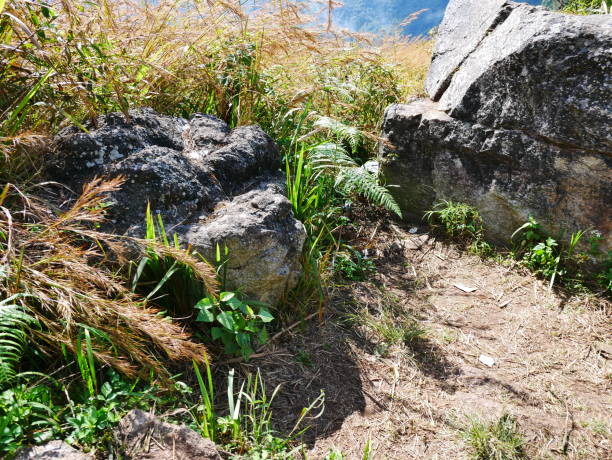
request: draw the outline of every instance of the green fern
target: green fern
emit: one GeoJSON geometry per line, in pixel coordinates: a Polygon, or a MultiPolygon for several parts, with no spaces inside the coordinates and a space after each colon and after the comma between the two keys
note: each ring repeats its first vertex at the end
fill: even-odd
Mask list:
{"type": "Polygon", "coordinates": [[[384,207],[402,217],[401,211],[397,203],[386,188],[379,183],[378,176],[359,166],[340,145],[332,143],[325,143],[312,148],[309,154],[309,160],[318,174],[331,174],[335,176],[335,187],[347,195],[356,194],[364,197],[374,204],[384,207]]]}
{"type": "Polygon", "coordinates": [[[352,151],[356,152],[363,136],[362,132],[358,129],[352,126],[347,125],[339,121],[329,117],[320,117],[313,125],[319,130],[327,130],[331,135],[335,137],[338,142],[347,142],[350,146],[352,151]]]}
{"type": "Polygon", "coordinates": [[[37,320],[27,312],[25,308],[14,303],[15,300],[23,295],[14,295],[0,302],[0,387],[11,381],[15,376],[17,367],[21,359],[28,340],[27,330],[37,323],[37,320]]]}
{"type": "Polygon", "coordinates": [[[377,176],[369,172],[363,168],[341,168],[336,179],[336,187],[340,187],[345,194],[350,194],[355,193],[364,197],[373,203],[381,206],[395,213],[400,217],[402,217],[401,211],[397,203],[386,188],[379,184],[377,176]]]}

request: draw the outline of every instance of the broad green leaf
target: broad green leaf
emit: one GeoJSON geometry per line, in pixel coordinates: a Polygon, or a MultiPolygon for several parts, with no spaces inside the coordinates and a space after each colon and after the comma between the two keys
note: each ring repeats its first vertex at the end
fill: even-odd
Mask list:
{"type": "Polygon", "coordinates": [[[220,300],[223,302],[228,302],[235,297],[235,293],[231,292],[222,292],[220,295],[220,300]]]}
{"type": "Polygon", "coordinates": [[[266,309],[265,308],[261,308],[258,315],[257,315],[264,323],[268,323],[274,320],[274,318],[270,312],[266,309]]]}
{"type": "Polygon", "coordinates": [[[238,299],[239,298],[233,297],[226,301],[226,303],[234,310],[239,310],[237,309],[243,310],[245,304],[238,299]]]}
{"type": "Polygon", "coordinates": [[[212,329],[211,327],[211,335],[214,340],[217,340],[223,336],[223,332],[221,328],[217,327],[213,327],[212,329]]]}
{"type": "Polygon", "coordinates": [[[258,339],[261,344],[263,344],[267,342],[269,337],[267,331],[263,326],[259,331],[258,335],[258,339]]]}
{"type": "Polygon", "coordinates": [[[250,335],[246,333],[242,332],[236,334],[236,340],[239,345],[243,348],[246,347],[250,347],[250,335]]]}
{"type": "Polygon", "coordinates": [[[196,318],[196,321],[201,322],[205,322],[209,323],[214,321],[214,315],[212,311],[205,309],[201,309],[203,310],[200,310],[196,318]]]}
{"type": "Polygon", "coordinates": [[[198,302],[196,303],[195,308],[204,309],[209,309],[214,306],[214,305],[210,298],[207,297],[202,299],[198,302]]]}
{"type": "Polygon", "coordinates": [[[227,312],[222,312],[216,317],[217,321],[227,329],[233,331],[236,329],[236,324],[234,319],[231,313],[227,312]]]}

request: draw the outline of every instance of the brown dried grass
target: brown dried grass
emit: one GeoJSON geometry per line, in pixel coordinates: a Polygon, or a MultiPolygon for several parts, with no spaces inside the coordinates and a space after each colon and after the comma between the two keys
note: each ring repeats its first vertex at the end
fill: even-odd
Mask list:
{"type": "MultiPolygon", "coordinates": [[[[74,353],[78,335],[86,328],[94,333],[93,351],[98,360],[130,376],[146,376],[151,371],[161,378],[168,376],[163,360],[204,362],[208,355],[205,347],[192,341],[181,325],[162,315],[127,289],[123,279],[113,268],[126,252],[126,242],[122,238],[93,230],[95,225],[103,221],[106,195],[121,187],[122,178],[105,181],[97,179],[86,185],[81,195],[66,212],[58,213],[47,203],[31,195],[27,196],[12,184],[6,184],[0,198],[0,250],[0,265],[3,269],[0,291],[3,295],[26,294],[21,300],[38,320],[42,327],[30,331],[33,343],[46,353],[57,356],[63,347],[74,353]]],[[[216,285],[214,269],[178,250],[154,246],[161,253],[172,256],[189,265],[195,275],[212,291],[216,285]]]]}

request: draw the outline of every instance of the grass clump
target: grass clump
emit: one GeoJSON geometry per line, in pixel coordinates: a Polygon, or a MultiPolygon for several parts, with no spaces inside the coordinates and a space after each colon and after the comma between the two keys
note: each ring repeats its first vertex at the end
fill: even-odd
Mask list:
{"type": "Polygon", "coordinates": [[[430,225],[439,226],[446,235],[453,239],[465,242],[478,241],[483,239],[484,235],[483,221],[477,209],[467,204],[444,200],[436,204],[433,208],[425,213],[424,217],[430,225]]]}
{"type": "Polygon", "coordinates": [[[468,246],[471,252],[481,256],[488,256],[493,253],[493,249],[491,245],[484,240],[485,235],[484,224],[479,212],[475,207],[462,203],[444,200],[438,203],[430,210],[425,213],[424,217],[433,228],[440,228],[446,236],[459,243],[464,246],[468,246]]]}
{"type": "MultiPolygon", "coordinates": [[[[160,360],[201,360],[207,353],[205,347],[191,341],[189,335],[178,325],[160,315],[158,310],[131,292],[113,267],[112,256],[117,260],[124,260],[127,249],[119,237],[103,234],[92,228],[104,218],[104,202],[106,194],[120,187],[121,179],[107,182],[97,180],[87,185],[79,199],[66,212],[59,212],[46,202],[31,196],[27,197],[13,185],[7,184],[0,198],[0,206],[4,205],[5,212],[0,215],[0,232],[8,237],[0,240],[1,262],[3,270],[0,291],[5,300],[10,298],[36,320],[25,329],[31,344],[53,359],[61,356],[65,348],[75,355],[78,338],[86,331],[91,334],[92,352],[96,360],[109,365],[128,376],[147,375],[152,368],[159,376],[168,375],[160,360]],[[10,212],[20,205],[25,212],[10,212]]],[[[193,261],[194,277],[214,283],[214,271],[193,261]]],[[[188,256],[175,254],[184,259],[188,256]]]]}
{"type": "Polygon", "coordinates": [[[612,254],[603,252],[600,248],[601,236],[598,232],[580,231],[572,233],[568,242],[564,242],[547,234],[536,220],[530,216],[530,220],[517,229],[513,235],[517,245],[511,256],[519,260],[521,264],[536,274],[548,280],[551,288],[557,282],[566,287],[576,290],[583,290],[589,285],[606,293],[612,292],[612,254]]]}
{"type": "Polygon", "coordinates": [[[377,312],[372,312],[365,307],[356,313],[347,314],[347,319],[350,323],[361,325],[376,338],[378,345],[377,349],[385,355],[389,347],[396,345],[409,345],[419,341],[425,337],[427,332],[419,323],[415,318],[403,311],[401,307],[394,305],[385,305],[377,312]]]}
{"type": "Polygon", "coordinates": [[[476,460],[520,460],[526,458],[523,450],[524,444],[524,440],[518,429],[518,423],[512,415],[504,414],[497,420],[492,422],[485,422],[477,418],[471,418],[468,424],[462,431],[463,437],[472,450],[472,457],[476,460]]]}
{"type": "Polygon", "coordinates": [[[568,0],[563,7],[562,11],[567,13],[588,15],[586,14],[607,14],[611,11],[612,5],[612,1],[608,0],[568,0]]]}

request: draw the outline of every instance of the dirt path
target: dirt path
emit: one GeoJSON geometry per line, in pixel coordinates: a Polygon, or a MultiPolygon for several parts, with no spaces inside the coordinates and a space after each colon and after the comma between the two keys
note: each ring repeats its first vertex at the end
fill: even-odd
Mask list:
{"type": "Polygon", "coordinates": [[[564,297],[548,290],[546,285],[523,271],[475,257],[418,232],[414,234],[395,223],[363,226],[356,240],[356,247],[367,248],[378,268],[368,281],[335,286],[325,324],[312,323],[307,330],[297,331],[273,347],[270,355],[251,364],[262,367],[269,388],[284,384],[273,413],[283,429],[290,429],[299,409],[325,391],[326,410],[318,419],[309,421],[313,428],[305,434],[312,458],[323,458],[332,448],[343,452],[346,458],[361,458],[366,441],[370,439],[375,459],[468,459],[470,451],[459,433],[470,415],[493,421],[506,412],[516,417],[530,458],[612,459],[611,339],[610,304],[589,297],[564,297]],[[393,324],[410,324],[413,317],[426,332],[409,341],[398,340],[393,324]],[[493,366],[481,363],[481,354],[496,361],[493,366]],[[455,286],[477,289],[467,293],[455,286]]]}

